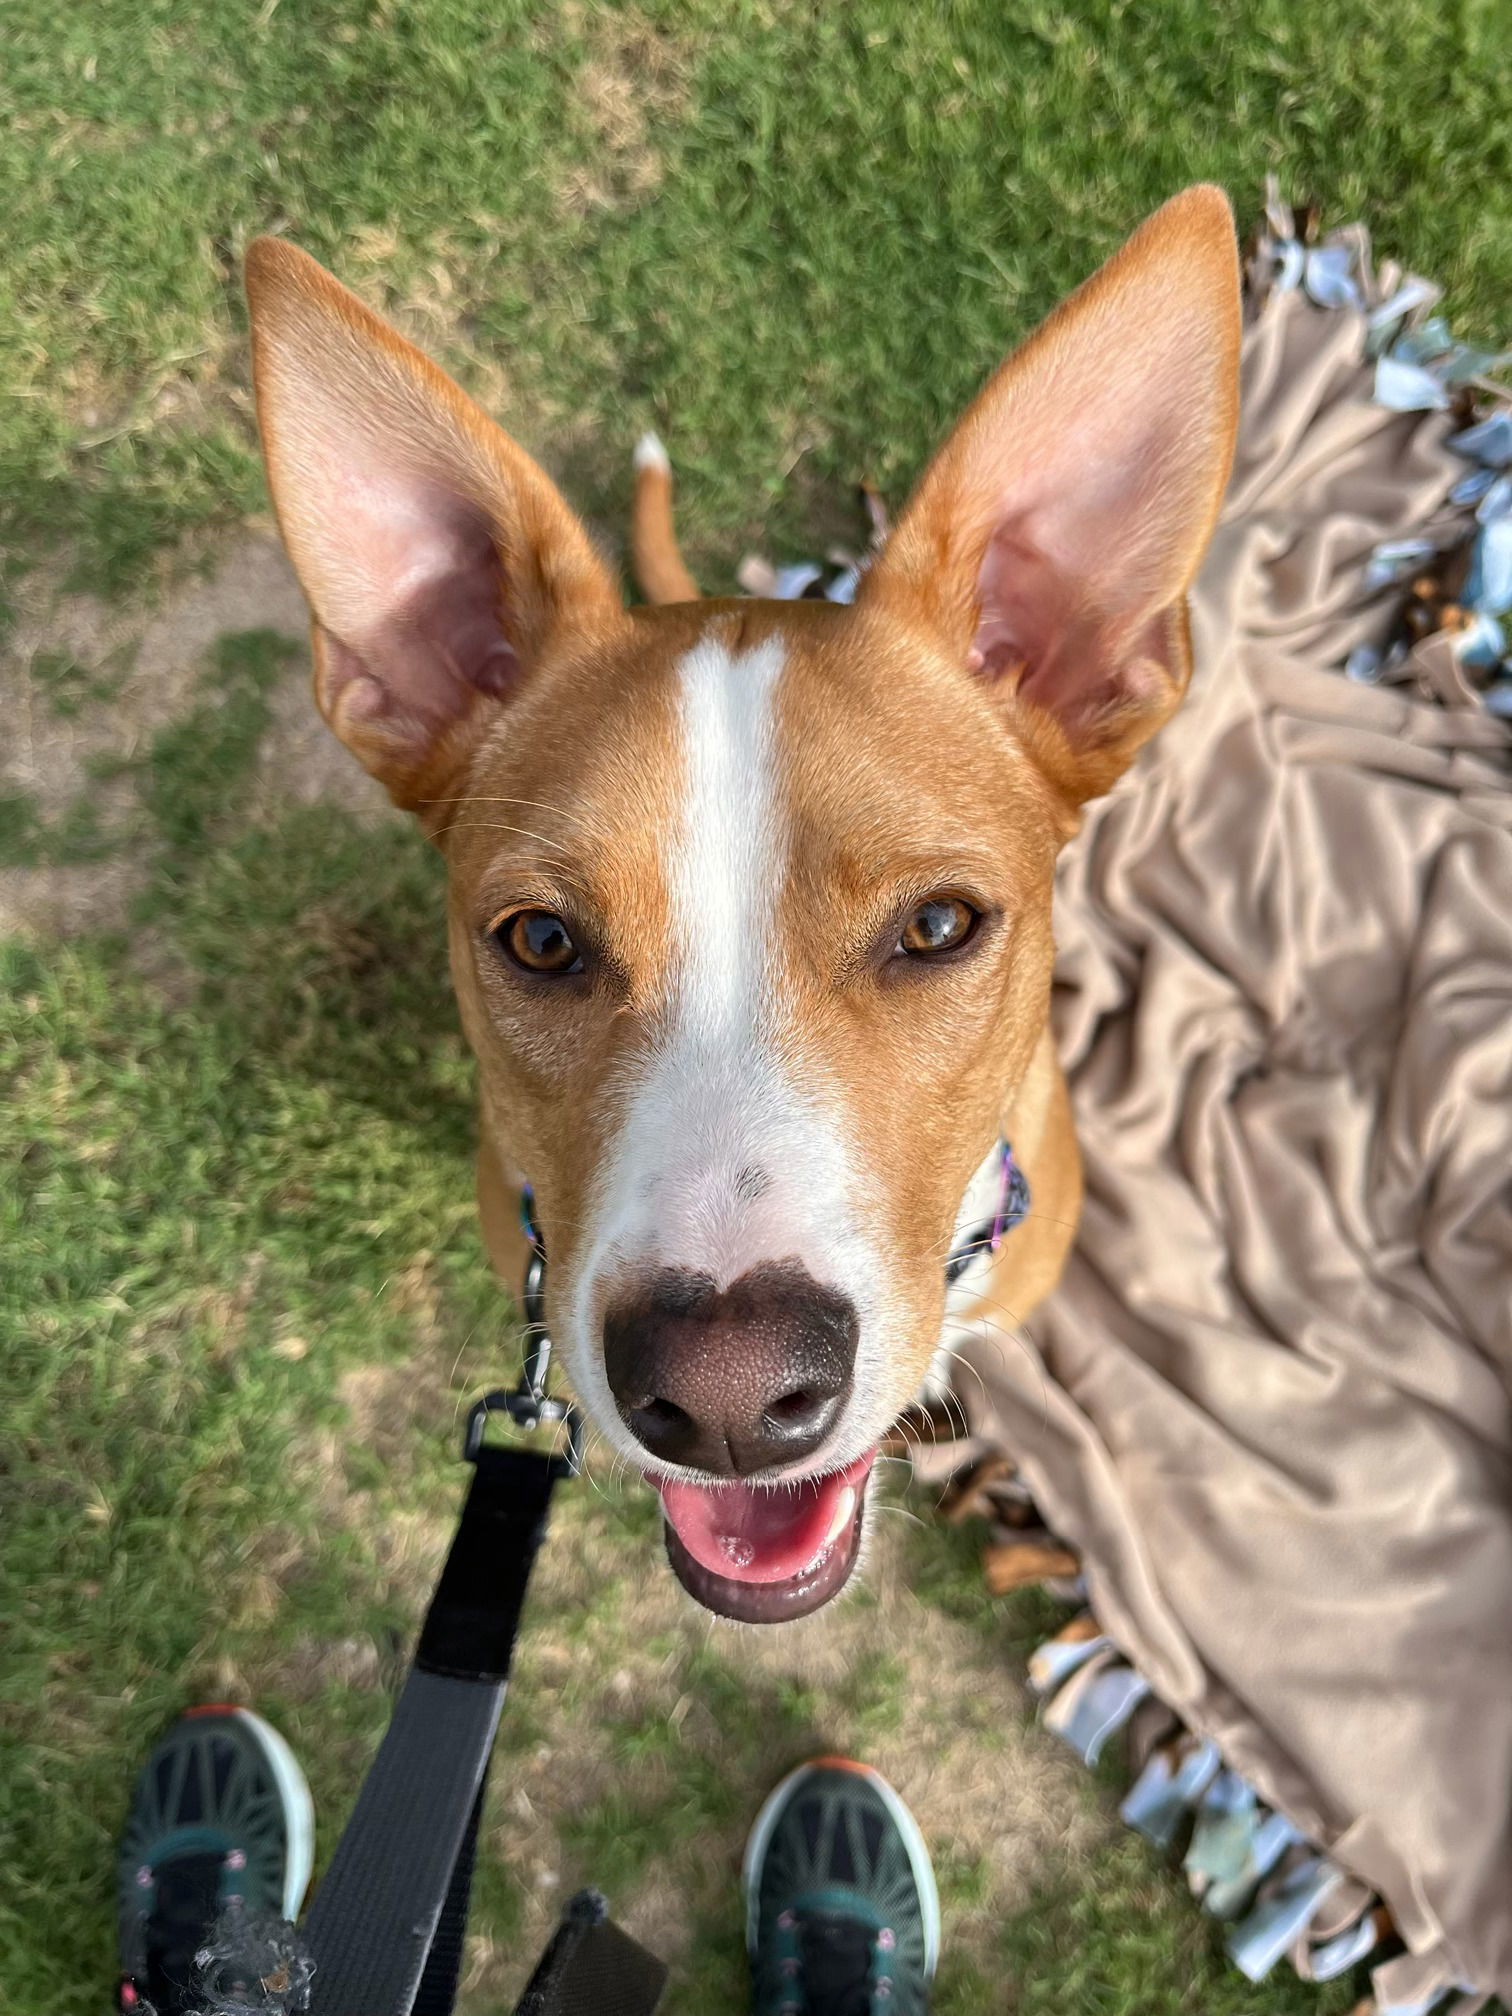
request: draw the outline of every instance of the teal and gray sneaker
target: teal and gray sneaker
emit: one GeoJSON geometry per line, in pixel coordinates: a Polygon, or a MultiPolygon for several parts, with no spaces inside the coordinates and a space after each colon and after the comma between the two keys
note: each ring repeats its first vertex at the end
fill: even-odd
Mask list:
{"type": "Polygon", "coordinates": [[[231,1913],[262,1923],[296,1918],[308,1884],[313,1860],[313,1808],[304,1775],[284,1739],[262,1719],[243,1707],[209,1706],[190,1710],[167,1730],[137,1779],[118,1851],[117,1898],[121,1967],[118,2006],[134,2016],[184,2016],[200,2007],[196,1957],[231,1913]]]}
{"type": "Polygon", "coordinates": [[[916,1822],[893,1788],[871,1768],[845,1759],[821,1758],[801,1766],[784,1778],[764,1804],[747,1843],[743,1874],[747,1911],[747,1941],[753,1973],[753,2016],[923,2016],[938,1956],[940,1923],[938,1895],[928,1853],[916,1822]]]}

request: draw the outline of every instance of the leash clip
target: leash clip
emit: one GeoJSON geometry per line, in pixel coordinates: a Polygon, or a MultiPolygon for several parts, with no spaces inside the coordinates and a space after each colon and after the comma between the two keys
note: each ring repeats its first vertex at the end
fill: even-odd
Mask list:
{"type": "Polygon", "coordinates": [[[567,1435],[566,1472],[580,1474],[584,1452],[584,1423],[576,1406],[545,1391],[552,1347],[544,1320],[545,1247],[533,1214],[533,1194],[528,1184],[522,1190],[522,1225],[531,1247],[524,1280],[523,1307],[526,1320],[522,1377],[514,1388],[493,1390],[480,1398],[469,1411],[462,1451],[464,1460],[475,1463],[482,1449],[488,1414],[503,1411],[521,1428],[531,1433],[545,1426],[565,1424],[567,1435]]]}
{"type": "Polygon", "coordinates": [[[579,1411],[571,1403],[551,1395],[535,1393],[523,1382],[513,1389],[495,1389],[480,1397],[469,1410],[463,1440],[462,1459],[475,1465],[483,1449],[487,1418],[492,1413],[507,1413],[516,1425],[529,1432],[563,1423],[567,1431],[566,1457],[555,1457],[565,1475],[581,1474],[584,1452],[584,1425],[579,1411]]]}

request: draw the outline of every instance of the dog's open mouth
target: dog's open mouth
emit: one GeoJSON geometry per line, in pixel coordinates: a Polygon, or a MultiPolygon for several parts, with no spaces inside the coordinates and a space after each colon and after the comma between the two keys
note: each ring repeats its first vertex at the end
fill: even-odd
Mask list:
{"type": "Polygon", "coordinates": [[[668,1558],[687,1591],[708,1609],[739,1622],[768,1623],[790,1620],[817,1610],[843,1587],[854,1566],[859,1548],[866,1481],[876,1455],[874,1450],[840,1470],[774,1487],[755,1484],[702,1485],[652,1478],[663,1500],[668,1558]]]}

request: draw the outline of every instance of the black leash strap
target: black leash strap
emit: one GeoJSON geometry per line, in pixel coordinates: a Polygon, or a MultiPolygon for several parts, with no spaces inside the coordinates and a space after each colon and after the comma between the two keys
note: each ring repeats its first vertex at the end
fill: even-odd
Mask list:
{"type": "Polygon", "coordinates": [[[500,1395],[476,1408],[467,1443],[475,1469],[459,1526],[424,1624],[412,1671],[309,1914],[305,1937],[315,1962],[310,2016],[444,2016],[452,2007],[461,1962],[479,1814],[526,1587],[545,1529],[552,1489],[572,1468],[561,1456],[482,1446],[483,1414],[500,1395]]]}
{"type": "Polygon", "coordinates": [[[547,1950],[535,1970],[516,2009],[515,2016],[655,2016],[668,1969],[609,1920],[605,1898],[591,1889],[574,1895],[547,1950]]]}

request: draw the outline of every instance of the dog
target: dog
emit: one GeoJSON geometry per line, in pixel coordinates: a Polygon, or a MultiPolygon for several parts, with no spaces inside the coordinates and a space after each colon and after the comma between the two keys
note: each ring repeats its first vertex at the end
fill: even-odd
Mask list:
{"type": "Polygon", "coordinates": [[[1180,702],[1191,672],[1186,596],[1218,515],[1236,435],[1240,316],[1237,247],[1227,198],[1201,185],[1169,200],[995,372],[933,459],[850,604],[699,598],[672,536],[669,468],[654,441],[639,453],[634,549],[649,604],[627,609],[617,582],[550,478],[455,385],[310,258],[277,238],[257,239],[246,257],[259,425],[278,524],[312,611],[315,697],[326,722],[446,857],[450,970],[480,1084],[479,1205],[489,1256],[515,1282],[527,1257],[517,1205],[527,1179],[549,1261],[546,1322],[591,1424],[661,1494],[668,1560],[691,1596],[723,1617],[769,1623],[813,1612],[846,1584],[861,1546],[867,1482],[881,1439],[926,1379],[949,1313],[1029,1312],[1056,1283],[1080,1211],[1081,1165],[1049,1026],[1052,871],[1087,799],[1103,794],[1180,702]],[[1003,1142],[1034,1201],[1014,1230],[945,1266],[974,1222],[1000,1211],[1003,1142]]]}

